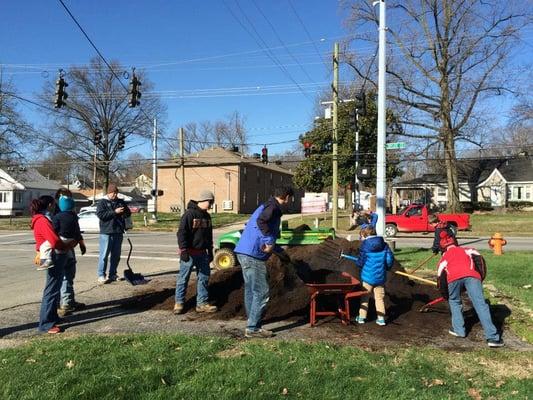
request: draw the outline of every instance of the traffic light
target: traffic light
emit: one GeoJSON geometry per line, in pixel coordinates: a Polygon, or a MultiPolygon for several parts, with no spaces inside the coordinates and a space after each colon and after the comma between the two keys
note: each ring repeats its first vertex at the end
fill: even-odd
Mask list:
{"type": "Polygon", "coordinates": [[[95,145],[100,145],[102,140],[102,131],[98,128],[94,128],[93,135],[93,141],[95,145]]]}
{"type": "Polygon", "coordinates": [[[157,196],[161,196],[165,193],[164,192],[163,190],[158,190],[152,189],[151,192],[150,192],[153,197],[157,196]]]}
{"type": "Polygon", "coordinates": [[[125,134],[121,132],[120,131],[118,138],[117,146],[119,150],[120,150],[124,149],[125,143],[125,134]]]}
{"type": "Polygon", "coordinates": [[[266,146],[262,148],[261,159],[263,164],[268,164],[268,150],[266,146]]]}
{"type": "Polygon", "coordinates": [[[305,158],[309,158],[311,155],[311,143],[307,142],[304,142],[304,156],[305,158]]]}
{"type": "Polygon", "coordinates": [[[140,105],[141,92],[140,91],[139,86],[141,86],[141,83],[133,71],[132,77],[130,83],[129,97],[129,101],[128,104],[130,108],[132,108],[140,105]]]}
{"type": "Polygon", "coordinates": [[[68,95],[65,89],[68,85],[67,83],[64,79],[62,75],[62,72],[60,72],[59,77],[56,82],[55,100],[54,105],[55,108],[61,108],[61,107],[66,105],[65,101],[68,97],[68,95]]]}
{"type": "Polygon", "coordinates": [[[360,94],[355,96],[356,98],[356,109],[358,110],[358,114],[361,116],[365,116],[367,112],[366,107],[366,96],[365,92],[361,92],[360,94]]]}
{"type": "Polygon", "coordinates": [[[349,114],[349,119],[350,129],[354,130],[352,131],[357,131],[358,127],[358,123],[357,119],[358,115],[358,109],[353,109],[355,110],[351,110],[349,114]]]}

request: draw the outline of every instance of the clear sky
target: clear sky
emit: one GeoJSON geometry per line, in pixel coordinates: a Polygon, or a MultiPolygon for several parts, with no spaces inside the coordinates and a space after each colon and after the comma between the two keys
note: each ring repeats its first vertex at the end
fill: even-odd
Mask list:
{"type": "MultiPolygon", "coordinates": [[[[249,143],[258,143],[249,150],[259,153],[262,143],[293,141],[288,143],[269,146],[270,154],[279,153],[295,146],[297,137],[309,128],[319,109],[317,95],[328,89],[331,81],[331,54],[334,42],[342,40],[347,33],[343,26],[344,16],[340,9],[338,0],[144,0],[84,0],[63,0],[103,54],[109,60],[117,60],[129,69],[134,66],[145,71],[168,107],[167,136],[188,122],[223,119],[236,110],[245,117],[249,143]]],[[[34,99],[40,92],[45,81],[56,76],[57,69],[86,63],[97,54],[57,0],[2,0],[0,4],[0,59],[5,77],[10,78],[21,96],[34,99]]],[[[528,42],[513,52],[518,56],[516,75],[524,77],[524,63],[531,65],[531,29],[524,35],[528,42]]],[[[36,113],[34,107],[21,103],[23,114],[38,126],[42,114],[36,113]]],[[[356,49],[360,55],[370,56],[374,52],[373,45],[356,49]]],[[[135,150],[150,154],[149,143],[135,150]]],[[[349,79],[348,72],[341,72],[341,80],[349,79]]],[[[498,111],[502,111],[501,102],[498,98],[498,111]]],[[[389,24],[397,22],[391,17],[389,24]]]]}
{"type": "MultiPolygon", "coordinates": [[[[214,120],[224,118],[236,110],[245,116],[250,143],[269,143],[295,139],[311,125],[317,109],[317,94],[330,86],[331,77],[331,53],[334,42],[346,34],[342,27],[342,17],[336,0],[255,0],[251,1],[219,0],[186,1],[154,0],[148,1],[130,0],[96,1],[64,0],[67,5],[107,60],[117,60],[127,67],[135,66],[146,71],[156,90],[162,94],[168,109],[168,134],[172,133],[181,125],[191,121],[214,120]],[[263,40],[278,64],[282,64],[285,72],[258,45],[263,40]],[[257,35],[255,39],[241,26],[257,35]],[[296,13],[290,7],[291,2],[296,13]]],[[[4,76],[10,78],[21,96],[35,98],[46,80],[46,73],[55,78],[58,69],[88,62],[96,53],[57,0],[32,0],[18,1],[4,0],[0,6],[0,63],[4,65],[4,76]]],[[[39,116],[31,105],[20,105],[24,115],[38,124],[39,116]]],[[[293,146],[295,142],[269,147],[272,154],[293,146]]],[[[141,150],[148,154],[150,150],[148,145],[141,150]]],[[[259,151],[260,146],[252,146],[251,151],[259,151]]]]}

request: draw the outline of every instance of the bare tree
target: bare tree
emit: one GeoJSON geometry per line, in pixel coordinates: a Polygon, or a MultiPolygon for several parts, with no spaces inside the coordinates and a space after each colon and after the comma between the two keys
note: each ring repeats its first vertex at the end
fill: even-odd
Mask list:
{"type": "MultiPolygon", "coordinates": [[[[49,133],[57,147],[74,159],[86,161],[89,167],[94,154],[94,146],[93,141],[95,129],[100,129],[102,133],[102,141],[97,147],[97,164],[99,172],[103,175],[103,185],[105,189],[109,182],[110,173],[114,172],[112,164],[121,151],[119,144],[119,136],[123,135],[126,142],[125,150],[132,147],[132,138],[148,139],[152,136],[154,118],[161,119],[165,111],[158,97],[150,92],[153,86],[141,72],[138,76],[142,83],[141,90],[143,94],[140,107],[128,108],[127,81],[122,83],[116,78],[123,75],[124,68],[117,62],[110,63],[114,73],[98,58],[93,58],[87,67],[71,67],[65,78],[68,83],[66,106],[54,119],[49,133]]],[[[42,97],[43,101],[50,102],[53,97],[54,83],[50,82],[45,88],[42,97]]]]}
{"type": "Polygon", "coordinates": [[[4,81],[1,69],[0,71],[0,161],[11,161],[25,157],[22,151],[29,142],[33,129],[22,117],[17,110],[17,95],[13,85],[9,82],[4,81]]]}
{"type": "MultiPolygon", "coordinates": [[[[412,128],[403,135],[420,140],[427,139],[429,147],[433,148],[437,142],[441,144],[447,173],[448,193],[448,207],[453,211],[460,210],[457,170],[456,143],[460,141],[476,142],[474,134],[481,103],[489,97],[503,94],[512,87],[505,74],[511,49],[517,42],[519,31],[527,22],[527,2],[504,2],[493,0],[389,0],[388,33],[390,53],[387,71],[390,86],[387,98],[401,116],[401,122],[412,128]]],[[[377,35],[369,27],[378,25],[378,15],[369,1],[349,2],[350,14],[348,24],[358,32],[362,28],[368,31],[357,36],[359,40],[376,41],[377,35]]],[[[347,61],[359,77],[364,78],[368,69],[366,60],[347,55],[347,61]]],[[[370,83],[377,87],[375,80],[370,83]]]]}
{"type": "MultiPolygon", "coordinates": [[[[245,126],[245,119],[237,110],[225,119],[216,120],[215,122],[207,121],[203,121],[199,123],[193,122],[187,123],[184,128],[184,150],[187,154],[204,150],[213,147],[218,147],[231,148],[236,145],[241,152],[246,152],[248,148],[247,141],[247,134],[245,126]]],[[[167,138],[168,146],[164,151],[164,156],[171,158],[179,156],[179,128],[171,139],[167,138]]]]}

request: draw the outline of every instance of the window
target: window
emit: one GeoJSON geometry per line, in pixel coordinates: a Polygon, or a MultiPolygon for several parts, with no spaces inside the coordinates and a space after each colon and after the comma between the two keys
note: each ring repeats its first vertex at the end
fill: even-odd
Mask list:
{"type": "Polygon", "coordinates": [[[245,165],[243,168],[243,181],[246,181],[247,179],[247,169],[245,165]]]}
{"type": "Polygon", "coordinates": [[[7,194],[9,193],[5,192],[0,192],[0,203],[4,203],[7,202],[7,194]]]}
{"type": "Polygon", "coordinates": [[[259,193],[257,193],[256,196],[256,205],[259,205],[259,193]]]}
{"type": "Polygon", "coordinates": [[[243,192],[243,196],[242,200],[244,206],[246,203],[246,191],[243,192]]]}
{"type": "Polygon", "coordinates": [[[22,203],[22,201],[23,193],[19,191],[15,191],[17,192],[14,192],[14,203],[22,203]]]}
{"type": "Polygon", "coordinates": [[[439,186],[437,189],[437,194],[439,197],[444,196],[446,196],[446,188],[442,187],[439,186]]]}
{"type": "Polygon", "coordinates": [[[523,189],[525,189],[521,186],[514,186],[512,190],[512,196],[514,200],[521,200],[523,199],[522,194],[523,196],[523,189]]]}
{"type": "Polygon", "coordinates": [[[257,183],[260,183],[260,172],[258,168],[257,171],[257,183]]]}
{"type": "Polygon", "coordinates": [[[531,198],[531,186],[527,186],[525,190],[525,199],[529,201],[531,198]]]}

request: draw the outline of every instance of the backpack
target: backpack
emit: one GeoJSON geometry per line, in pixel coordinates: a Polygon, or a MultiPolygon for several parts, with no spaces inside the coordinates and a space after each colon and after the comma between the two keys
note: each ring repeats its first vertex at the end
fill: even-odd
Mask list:
{"type": "Polygon", "coordinates": [[[486,261],[482,255],[472,254],[471,256],[474,266],[475,270],[480,274],[482,282],[485,279],[487,271],[486,261]]]}

